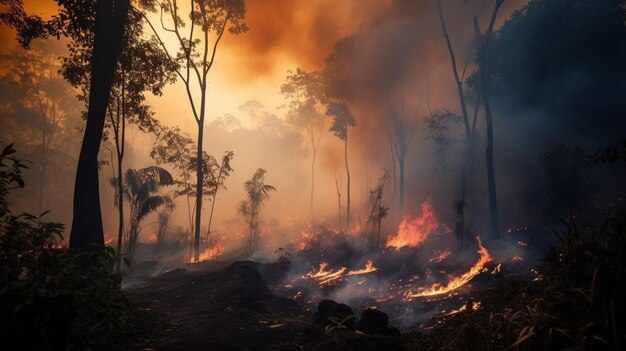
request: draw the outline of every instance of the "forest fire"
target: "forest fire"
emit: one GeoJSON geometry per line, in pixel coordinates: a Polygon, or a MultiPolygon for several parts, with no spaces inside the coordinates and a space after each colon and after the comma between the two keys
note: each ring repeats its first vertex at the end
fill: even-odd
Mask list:
{"type": "Polygon", "coordinates": [[[459,276],[454,278],[444,285],[436,283],[429,287],[425,288],[420,288],[414,292],[407,292],[406,299],[411,299],[419,297],[427,297],[446,294],[459,288],[467,283],[477,275],[483,271],[485,264],[491,261],[492,259],[487,249],[482,244],[480,237],[476,237],[479,248],[478,252],[480,256],[479,260],[471,267],[469,271],[459,276]]]}
{"type": "Polygon", "coordinates": [[[400,224],[396,235],[391,237],[387,240],[386,247],[392,247],[398,249],[405,246],[414,247],[420,246],[434,231],[438,229],[439,225],[435,217],[432,201],[430,199],[422,203],[421,208],[422,214],[414,219],[405,218],[400,224]]]}
{"type": "Polygon", "coordinates": [[[191,259],[186,262],[188,263],[195,263],[215,260],[218,257],[222,255],[224,251],[224,248],[220,243],[208,248],[201,252],[197,261],[192,258],[191,259]]]}

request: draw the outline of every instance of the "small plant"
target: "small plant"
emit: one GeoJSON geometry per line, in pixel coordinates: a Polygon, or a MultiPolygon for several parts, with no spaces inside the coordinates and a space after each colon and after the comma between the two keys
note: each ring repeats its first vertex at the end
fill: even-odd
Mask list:
{"type": "Polygon", "coordinates": [[[278,263],[282,263],[284,264],[289,263],[291,262],[291,258],[294,254],[294,250],[293,245],[288,245],[285,247],[279,247],[274,253],[278,255],[278,260],[277,258],[278,263]]]}
{"type": "Polygon", "coordinates": [[[353,319],[355,319],[355,315],[349,315],[341,319],[338,317],[330,316],[326,318],[330,323],[326,324],[325,329],[325,334],[330,335],[339,331],[345,331],[349,330],[348,325],[347,327],[347,322],[353,319]]]}

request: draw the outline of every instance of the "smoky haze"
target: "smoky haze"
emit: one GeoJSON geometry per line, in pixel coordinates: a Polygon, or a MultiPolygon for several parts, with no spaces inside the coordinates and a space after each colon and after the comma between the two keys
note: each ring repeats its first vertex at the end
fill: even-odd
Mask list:
{"type": "MultiPolygon", "coordinates": [[[[455,216],[453,205],[457,196],[462,165],[463,123],[452,123],[446,133],[451,142],[444,169],[435,169],[435,145],[423,119],[446,110],[460,116],[460,107],[435,1],[390,0],[298,2],[276,0],[249,2],[246,22],[251,32],[237,37],[228,37],[218,59],[209,102],[211,120],[206,124],[205,149],[219,160],[225,151],[234,151],[233,172],[217,195],[213,229],[230,250],[236,249],[246,232],[242,217],[237,213],[237,204],[245,198],[243,184],[259,168],[267,169],[266,182],[277,188],[260,212],[264,222],[262,255],[271,258],[277,248],[300,240],[300,229],[317,222],[335,229],[338,224],[336,179],[346,191],[342,142],[329,131],[331,120],[327,119],[316,162],[316,187],[313,213],[309,213],[310,169],[311,153],[302,134],[286,120],[286,102],[279,93],[288,69],[303,68],[308,71],[322,71],[329,79],[328,96],[347,102],[357,122],[350,130],[349,158],[351,167],[353,223],[367,225],[369,194],[386,168],[392,176],[385,189],[384,203],[390,207],[391,216],[383,224],[384,235],[394,233],[403,216],[413,216],[425,200],[432,199],[441,220],[453,227],[455,216]],[[400,213],[400,174],[392,155],[390,140],[406,145],[404,184],[404,213],[400,213]],[[240,107],[254,101],[254,110],[240,107]]],[[[616,74],[609,65],[598,77],[592,74],[600,63],[573,59],[556,73],[522,79],[510,73],[528,66],[535,57],[529,42],[544,35],[557,14],[549,13],[532,20],[528,37],[501,36],[512,42],[493,45],[515,61],[502,74],[517,78],[514,84],[494,86],[495,162],[503,227],[526,222],[530,214],[520,196],[528,187],[528,180],[540,175],[539,155],[562,144],[591,152],[620,140],[626,127],[622,111],[614,106],[626,87],[623,74],[616,74]],[[534,91],[524,101],[513,97],[520,91],[534,91]],[[603,123],[593,123],[601,115],[603,123]]],[[[66,175],[46,180],[46,207],[53,208],[53,218],[70,224],[73,176],[82,123],[78,117],[81,103],[75,101],[67,110],[62,133],[50,144],[57,150],[65,149],[66,159],[55,171],[66,175]]],[[[443,10],[459,68],[469,81],[476,70],[473,19],[477,15],[484,30],[491,12],[491,1],[443,1],[443,10]]],[[[14,142],[33,162],[37,162],[37,137],[28,130],[35,128],[36,118],[27,126],[33,106],[16,107],[3,103],[2,142],[14,142]]],[[[478,116],[478,144],[474,202],[470,204],[472,231],[486,233],[488,222],[487,186],[484,168],[485,127],[482,112],[478,116]]],[[[156,117],[193,135],[180,85],[168,86],[163,97],[149,97],[156,117]]],[[[156,163],[148,157],[155,138],[130,128],[125,167],[142,168],[156,163]]],[[[109,185],[110,165],[103,165],[100,175],[106,237],[113,237],[117,227],[116,211],[113,205],[113,190],[109,185]]],[[[18,201],[22,209],[38,208],[34,201],[40,179],[34,166],[27,173],[27,191],[34,196],[21,196],[18,201]]],[[[178,196],[170,228],[184,233],[188,222],[186,198],[178,196]]],[[[613,42],[598,43],[598,56],[624,58],[624,37],[615,37],[613,42]]],[[[3,69],[2,100],[10,100],[20,79],[3,69]]],[[[507,1],[497,17],[496,29],[527,1],[507,1]]],[[[139,241],[150,241],[157,233],[156,217],[147,219],[139,241]]],[[[615,183],[614,171],[601,169],[602,178],[615,183]]],[[[37,49],[59,56],[59,51],[38,43],[37,49]]],[[[106,146],[99,155],[102,161],[112,161],[106,146]]],[[[571,12],[571,24],[580,20],[581,13],[571,12]]],[[[206,201],[203,216],[207,217],[211,202],[206,201]]],[[[470,97],[473,87],[465,86],[470,97]]],[[[10,36],[3,27],[3,37],[10,36]]],[[[574,48],[567,55],[576,56],[574,48]]]]}

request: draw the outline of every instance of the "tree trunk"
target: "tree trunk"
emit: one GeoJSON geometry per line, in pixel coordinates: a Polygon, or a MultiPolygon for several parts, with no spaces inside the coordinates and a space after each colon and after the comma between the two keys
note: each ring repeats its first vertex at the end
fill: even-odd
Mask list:
{"type": "Polygon", "coordinates": [[[313,146],[312,151],[313,151],[311,167],[311,183],[310,204],[310,216],[312,220],[313,218],[313,209],[314,197],[315,177],[315,165],[317,149],[313,146]]]}
{"type": "Polygon", "coordinates": [[[499,218],[497,200],[495,174],[493,159],[494,145],[492,119],[492,114],[488,91],[488,78],[485,56],[489,46],[494,24],[498,11],[504,0],[497,0],[491,18],[489,26],[485,34],[484,44],[480,44],[480,28],[477,17],[474,18],[474,23],[476,34],[479,39],[478,49],[480,81],[485,112],[487,132],[486,160],[487,166],[488,188],[490,211],[491,234],[494,239],[500,236],[499,223],[499,218]]]}
{"type": "MultiPolygon", "coordinates": [[[[196,203],[195,214],[194,237],[194,261],[199,261],[200,249],[201,213],[202,206],[203,174],[202,149],[204,120],[204,103],[202,103],[202,109],[198,126],[197,162],[196,173],[196,203]]],[[[203,92],[202,101],[205,95],[203,92]]]]}
{"type": "Polygon", "coordinates": [[[99,251],[104,245],[104,238],[99,193],[98,164],[98,156],[104,125],[105,118],[115,66],[122,47],[123,35],[129,8],[129,0],[98,0],[96,4],[94,45],[91,60],[91,77],[87,120],[77,168],[74,192],[73,222],[71,230],[69,247],[76,250],[91,251],[99,251]]]}
{"type": "Polygon", "coordinates": [[[346,220],[346,227],[349,231],[350,226],[351,218],[350,208],[351,210],[351,193],[350,189],[351,183],[351,178],[348,163],[348,131],[346,127],[346,135],[344,147],[344,155],[346,172],[347,180],[347,197],[346,220]]]}
{"type": "Polygon", "coordinates": [[[122,242],[124,227],[124,196],[123,173],[123,161],[125,150],[125,106],[124,95],[125,91],[124,86],[124,81],[122,81],[122,104],[121,119],[118,111],[118,116],[117,125],[113,126],[118,130],[115,135],[116,149],[117,153],[118,173],[117,177],[118,181],[118,235],[116,255],[116,271],[119,275],[121,272],[121,264],[122,242]],[[120,122],[121,124],[121,138],[120,135],[120,122]]]}
{"type": "Polygon", "coordinates": [[[400,213],[403,218],[404,216],[404,194],[405,166],[405,155],[406,155],[403,151],[398,157],[400,176],[400,213]]]}

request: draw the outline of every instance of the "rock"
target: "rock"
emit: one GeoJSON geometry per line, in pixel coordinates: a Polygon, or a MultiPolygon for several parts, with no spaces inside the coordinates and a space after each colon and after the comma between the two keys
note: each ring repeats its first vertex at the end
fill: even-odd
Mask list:
{"type": "MultiPolygon", "coordinates": [[[[351,307],[345,304],[338,303],[332,300],[321,300],[318,305],[318,311],[315,316],[315,322],[325,325],[333,323],[328,317],[334,317],[339,319],[340,321],[349,316],[353,316],[353,311],[351,307]]],[[[344,325],[350,329],[355,329],[355,318],[351,318],[344,322],[344,325]]]]}
{"type": "Polygon", "coordinates": [[[367,308],[363,313],[362,317],[356,325],[356,329],[364,333],[369,334],[378,334],[383,335],[387,334],[389,330],[388,325],[388,318],[387,314],[378,310],[367,308]]]}

